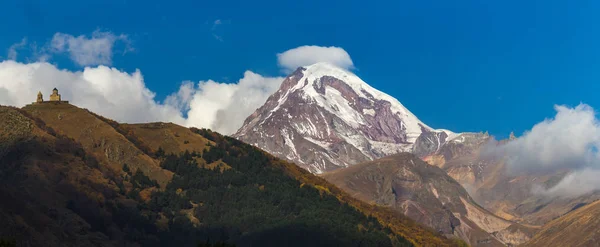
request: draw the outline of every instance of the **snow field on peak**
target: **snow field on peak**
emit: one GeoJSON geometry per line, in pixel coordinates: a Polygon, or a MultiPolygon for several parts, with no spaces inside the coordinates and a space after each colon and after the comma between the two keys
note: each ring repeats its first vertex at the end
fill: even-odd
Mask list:
{"type": "MultiPolygon", "coordinates": [[[[370,99],[364,92],[368,93],[375,99],[387,101],[391,104],[391,109],[393,113],[399,114],[404,123],[409,136],[416,138],[422,132],[419,124],[429,130],[433,129],[423,123],[396,99],[372,87],[357,76],[350,72],[330,64],[326,63],[317,63],[306,67],[305,68],[304,75],[293,89],[303,89],[306,93],[306,94],[315,98],[319,95],[312,86],[312,82],[326,76],[334,77],[344,82],[349,86],[361,97],[366,99],[370,99]],[[308,84],[304,86],[305,80],[308,80],[308,84]]],[[[328,91],[337,91],[335,90],[325,90],[328,91]]],[[[355,114],[360,115],[360,113],[355,114]]]]}

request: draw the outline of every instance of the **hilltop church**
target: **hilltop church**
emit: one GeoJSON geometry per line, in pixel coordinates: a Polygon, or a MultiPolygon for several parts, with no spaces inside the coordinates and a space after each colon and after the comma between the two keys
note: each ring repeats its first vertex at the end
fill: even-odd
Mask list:
{"type": "Polygon", "coordinates": [[[54,88],[49,100],[50,101],[45,101],[43,100],[43,96],[41,92],[38,92],[37,99],[35,103],[37,104],[46,103],[68,103],[68,101],[64,101],[61,99],[61,95],[58,93],[58,89],[56,88],[54,88]]]}

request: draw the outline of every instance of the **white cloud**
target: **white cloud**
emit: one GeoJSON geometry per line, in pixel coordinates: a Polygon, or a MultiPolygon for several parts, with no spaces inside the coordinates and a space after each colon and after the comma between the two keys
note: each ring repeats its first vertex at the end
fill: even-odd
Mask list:
{"type": "Polygon", "coordinates": [[[598,160],[593,150],[600,146],[600,127],[596,118],[594,110],[588,105],[581,104],[574,108],[569,108],[565,106],[555,106],[557,113],[553,119],[547,119],[535,125],[531,130],[527,132],[521,137],[509,143],[504,146],[505,151],[509,154],[509,168],[514,171],[535,171],[556,170],[566,168],[580,168],[598,160]]]}
{"type": "Polygon", "coordinates": [[[18,43],[16,43],[10,46],[8,50],[7,58],[11,60],[16,60],[18,55],[18,50],[24,47],[27,43],[27,39],[25,38],[24,38],[18,43]]]}
{"type": "Polygon", "coordinates": [[[132,73],[128,73],[104,66],[87,67],[80,71],[60,70],[50,63],[39,62],[26,64],[8,60],[0,63],[0,105],[23,106],[35,101],[38,90],[42,92],[47,100],[52,88],[57,87],[63,98],[80,107],[85,108],[118,121],[130,123],[164,121],[189,126],[210,128],[224,134],[232,134],[242,125],[245,118],[263,104],[270,95],[276,91],[283,80],[281,77],[264,77],[250,71],[244,72],[244,77],[234,84],[221,83],[210,80],[202,81],[197,84],[187,81],[181,84],[179,91],[167,97],[163,103],[155,100],[155,93],[148,89],[145,85],[142,73],[138,70],[132,73]]]}
{"type": "Polygon", "coordinates": [[[122,34],[117,36],[110,32],[102,32],[97,30],[92,33],[91,37],[87,37],[82,35],[76,37],[70,34],[56,33],[53,37],[49,45],[50,49],[53,53],[62,53],[67,52],[72,60],[81,66],[100,65],[112,65],[113,49],[115,43],[120,42],[124,43],[126,46],[126,51],[131,50],[130,41],[126,35],[122,34]]]}
{"type": "Polygon", "coordinates": [[[265,77],[250,71],[246,71],[243,78],[234,84],[221,83],[210,80],[199,82],[194,91],[193,97],[189,98],[189,84],[183,84],[179,92],[183,91],[187,93],[177,93],[183,95],[189,99],[189,107],[187,123],[188,126],[197,125],[210,128],[224,134],[231,134],[238,130],[243,124],[244,120],[258,108],[264,104],[269,96],[275,92],[279,87],[284,78],[280,77],[265,77]]]}
{"type": "Polygon", "coordinates": [[[343,49],[339,47],[301,46],[296,48],[288,50],[282,53],[277,54],[278,62],[279,66],[284,69],[285,72],[289,72],[294,70],[301,66],[305,66],[320,62],[326,62],[345,69],[353,69],[353,63],[348,53],[343,49]]]}
{"type": "MultiPolygon", "coordinates": [[[[184,81],[177,92],[172,93],[162,102],[155,98],[155,93],[146,87],[141,71],[127,72],[101,65],[87,66],[78,71],[60,70],[54,65],[44,62],[24,63],[8,60],[0,62],[0,104],[5,105],[23,106],[34,101],[39,90],[47,97],[53,87],[57,87],[64,98],[76,105],[121,122],[153,122],[157,121],[170,122],[186,126],[209,128],[225,134],[232,134],[243,125],[244,120],[265,102],[279,87],[284,78],[263,76],[247,70],[241,79],[235,83],[225,83],[208,80],[196,82],[184,81]]],[[[67,51],[78,64],[110,64],[115,41],[126,42],[126,35],[116,36],[110,33],[103,33],[96,31],[90,38],[83,36],[75,37],[71,35],[58,33],[53,37],[52,42],[45,45],[46,49],[32,51],[38,57],[67,51]]],[[[278,55],[280,65],[289,64],[290,58],[310,57],[314,48],[299,47],[278,55]],[[302,51],[309,52],[303,55],[302,51]]],[[[351,61],[347,53],[340,48],[322,48],[329,51],[346,53],[347,61],[336,65],[348,68],[351,61]]],[[[335,61],[318,59],[313,62],[335,61]]],[[[215,20],[215,24],[222,23],[215,20]]]]}
{"type": "Polygon", "coordinates": [[[194,83],[190,81],[184,81],[180,86],[178,92],[172,94],[167,97],[165,101],[166,104],[173,106],[180,110],[182,112],[187,112],[190,108],[189,103],[193,97],[196,91],[194,83]]]}
{"type": "MultiPolygon", "coordinates": [[[[574,108],[563,106],[555,106],[557,113],[553,119],[547,119],[537,124],[522,136],[503,145],[487,145],[488,148],[492,147],[491,152],[503,156],[507,158],[508,171],[513,174],[528,173],[534,172],[553,173],[564,171],[572,171],[556,185],[550,189],[535,188],[534,192],[550,196],[564,196],[568,197],[582,195],[600,189],[600,183],[596,180],[600,172],[600,157],[598,153],[600,145],[600,125],[593,108],[583,103],[574,108]]],[[[486,153],[491,151],[487,149],[486,153]]]]}
{"type": "Polygon", "coordinates": [[[65,70],[60,70],[51,64],[40,62],[25,64],[8,60],[0,63],[0,104],[5,105],[23,106],[35,101],[35,96],[40,90],[47,100],[53,87],[58,87],[63,98],[80,107],[89,109],[97,113],[119,121],[126,122],[170,121],[180,124],[186,123],[181,113],[176,107],[166,104],[161,104],[154,99],[155,94],[145,86],[141,72],[137,71],[130,73],[123,72],[116,69],[103,66],[92,68],[87,67],[82,71],[73,72],[65,70]]]}
{"type": "Polygon", "coordinates": [[[593,168],[584,168],[582,169],[573,171],[565,176],[559,183],[554,186],[550,188],[546,189],[539,185],[533,187],[533,191],[535,194],[539,194],[552,197],[556,197],[557,196],[567,198],[571,198],[587,194],[596,191],[600,189],[600,180],[598,179],[600,176],[600,170],[593,168]]]}

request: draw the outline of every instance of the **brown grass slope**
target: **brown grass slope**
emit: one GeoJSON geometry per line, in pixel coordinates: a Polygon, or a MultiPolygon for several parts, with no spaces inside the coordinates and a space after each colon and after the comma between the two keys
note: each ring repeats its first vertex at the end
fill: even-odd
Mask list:
{"type": "Polygon", "coordinates": [[[190,129],[171,123],[147,123],[145,124],[121,124],[126,128],[132,131],[133,135],[140,139],[154,151],[161,149],[166,153],[180,154],[185,151],[202,153],[210,141],[203,137],[190,131],[190,129]]]}
{"type": "Polygon", "coordinates": [[[151,157],[152,154],[146,145],[136,140],[127,129],[113,121],[101,117],[88,111],[69,104],[33,104],[22,108],[33,116],[41,119],[44,123],[58,132],[77,141],[82,145],[86,152],[92,154],[100,163],[109,167],[116,171],[121,171],[124,164],[127,164],[131,169],[135,171],[139,169],[150,178],[158,181],[163,188],[172,177],[172,172],[160,168],[159,162],[151,157]]]}
{"type": "Polygon", "coordinates": [[[600,246],[600,200],[579,208],[544,225],[540,231],[528,242],[523,246],[542,246],[546,247],[555,246],[570,246],[574,247],[583,246],[600,246]]]}
{"type": "MultiPolygon", "coordinates": [[[[0,232],[3,238],[19,240],[17,246],[98,246],[117,245],[122,239],[116,238],[112,240],[101,234],[89,222],[92,214],[77,214],[78,209],[85,208],[87,212],[98,212],[93,217],[102,217],[110,214],[99,206],[108,200],[125,200],[117,194],[118,188],[115,182],[120,177],[111,170],[101,167],[92,156],[86,154],[82,147],[71,139],[57,133],[38,119],[33,119],[25,112],[19,109],[0,106],[0,182],[0,221],[0,232]]],[[[114,233],[120,233],[115,226],[114,233]]]]}

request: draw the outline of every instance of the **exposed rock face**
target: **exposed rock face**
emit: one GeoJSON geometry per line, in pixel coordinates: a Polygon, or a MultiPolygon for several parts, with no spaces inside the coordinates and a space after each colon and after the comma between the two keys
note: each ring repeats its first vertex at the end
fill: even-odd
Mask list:
{"type": "Polygon", "coordinates": [[[501,246],[507,244],[517,244],[528,240],[531,234],[527,228],[503,219],[492,214],[475,203],[464,188],[441,169],[427,164],[414,155],[407,153],[402,153],[326,173],[323,177],[356,197],[365,201],[387,206],[403,213],[413,219],[447,235],[452,235],[459,237],[468,242],[473,246],[501,246]]]}
{"type": "Polygon", "coordinates": [[[504,158],[486,155],[486,150],[495,145],[500,145],[515,139],[513,134],[509,139],[496,142],[489,135],[482,133],[462,133],[444,143],[436,152],[420,156],[430,164],[440,167],[467,189],[472,197],[482,206],[493,213],[505,219],[529,225],[540,226],[568,212],[579,205],[592,202],[600,198],[600,193],[594,193],[575,198],[550,197],[534,193],[534,188],[550,188],[560,181],[569,171],[525,173],[512,174],[507,170],[504,158]]]}
{"type": "MultiPolygon", "coordinates": [[[[284,80],[279,90],[268,99],[266,103],[247,118],[244,124],[234,136],[241,140],[254,145],[282,158],[289,160],[314,173],[321,173],[405,151],[410,151],[418,137],[424,132],[433,132],[436,139],[453,134],[448,131],[436,131],[424,124],[399,102],[394,98],[371,87],[355,75],[347,71],[325,63],[319,63],[309,66],[299,68],[284,80]]],[[[433,144],[423,143],[423,148],[430,150],[433,144]]]]}
{"type": "Polygon", "coordinates": [[[433,153],[438,151],[449,137],[447,132],[441,131],[437,132],[433,131],[429,131],[427,132],[423,132],[416,140],[413,147],[412,153],[418,156],[422,156],[433,153]]]}

